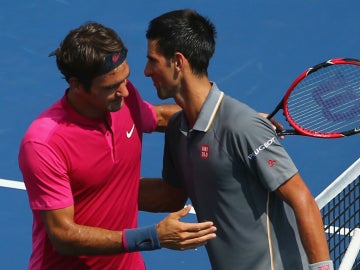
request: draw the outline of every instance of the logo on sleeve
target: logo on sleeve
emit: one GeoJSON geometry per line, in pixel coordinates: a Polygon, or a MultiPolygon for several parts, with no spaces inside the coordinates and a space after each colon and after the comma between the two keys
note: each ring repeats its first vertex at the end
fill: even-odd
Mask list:
{"type": "Polygon", "coordinates": [[[276,160],[268,160],[267,162],[270,167],[272,167],[276,164],[276,160]]]}
{"type": "Polygon", "coordinates": [[[275,137],[274,137],[270,138],[270,139],[259,146],[254,150],[253,151],[252,153],[248,155],[248,159],[250,159],[250,160],[254,158],[261,153],[261,151],[265,150],[266,149],[271,146],[274,142],[275,141],[275,137]]]}

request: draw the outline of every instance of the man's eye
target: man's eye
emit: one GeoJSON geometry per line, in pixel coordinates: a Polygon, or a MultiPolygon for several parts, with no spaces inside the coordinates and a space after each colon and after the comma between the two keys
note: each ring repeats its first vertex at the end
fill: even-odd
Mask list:
{"type": "Polygon", "coordinates": [[[105,89],[108,91],[115,91],[119,88],[120,84],[115,84],[117,85],[110,86],[105,89]]]}

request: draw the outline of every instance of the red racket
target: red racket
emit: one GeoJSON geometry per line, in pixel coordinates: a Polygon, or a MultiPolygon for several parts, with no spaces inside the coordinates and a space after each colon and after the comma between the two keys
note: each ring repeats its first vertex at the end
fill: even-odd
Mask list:
{"type": "Polygon", "coordinates": [[[339,138],[356,134],[360,132],[360,61],[356,59],[344,58],[335,58],[327,61],[307,69],[292,83],[281,101],[274,110],[268,117],[270,119],[281,109],[287,121],[293,129],[288,129],[277,131],[278,136],[289,135],[299,135],[323,138],[339,138]]]}

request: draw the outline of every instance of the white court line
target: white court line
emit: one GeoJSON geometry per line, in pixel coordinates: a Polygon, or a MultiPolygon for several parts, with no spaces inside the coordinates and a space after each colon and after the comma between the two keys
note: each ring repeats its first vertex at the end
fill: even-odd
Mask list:
{"type": "Polygon", "coordinates": [[[0,187],[4,187],[11,188],[15,189],[26,190],[24,182],[11,180],[1,179],[0,180],[0,187]]]}

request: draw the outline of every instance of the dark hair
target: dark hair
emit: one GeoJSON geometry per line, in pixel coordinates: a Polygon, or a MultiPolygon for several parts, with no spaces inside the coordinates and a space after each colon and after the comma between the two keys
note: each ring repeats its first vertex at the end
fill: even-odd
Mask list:
{"type": "Polygon", "coordinates": [[[126,49],[121,39],[114,30],[95,22],[88,22],[75,29],[71,30],[55,51],[51,55],[55,55],[58,68],[68,82],[71,77],[76,77],[84,86],[87,91],[90,87],[93,79],[99,75],[104,65],[106,56],[110,54],[118,53],[126,49]]]}
{"type": "Polygon", "coordinates": [[[212,22],[195,11],[190,9],[185,9],[181,10],[177,10],[166,13],[150,21],[146,35],[147,40],[157,40],[157,49],[165,58],[169,59],[173,57],[174,53],[179,52],[183,54],[190,63],[193,73],[199,75],[207,74],[207,70],[209,62],[215,51],[215,47],[216,29],[212,22]]]}

